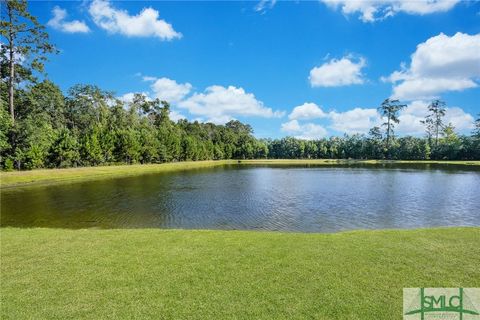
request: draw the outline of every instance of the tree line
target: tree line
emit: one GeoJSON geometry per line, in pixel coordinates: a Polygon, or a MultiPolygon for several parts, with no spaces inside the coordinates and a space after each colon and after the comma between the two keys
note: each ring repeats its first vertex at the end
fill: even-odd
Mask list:
{"type": "Polygon", "coordinates": [[[141,94],[136,94],[130,102],[119,100],[113,93],[92,85],[75,85],[65,93],[52,81],[43,79],[44,64],[49,54],[59,53],[50,42],[44,27],[27,11],[27,2],[23,0],[9,0],[2,3],[0,66],[0,165],[3,170],[89,166],[117,163],[156,163],[176,161],[267,158],[400,159],[411,159],[415,160],[434,159],[465,160],[480,159],[480,118],[475,123],[475,129],[470,136],[458,135],[451,124],[444,124],[446,106],[443,101],[435,100],[429,105],[429,113],[423,122],[426,129],[426,137],[396,137],[394,128],[399,122],[399,112],[406,106],[395,100],[386,99],[378,109],[385,122],[381,126],[372,128],[368,135],[354,134],[315,140],[305,140],[288,137],[281,139],[256,139],[250,125],[234,120],[222,125],[181,120],[175,122],[170,119],[170,106],[167,101],[151,100],[141,94]]]}
{"type": "Polygon", "coordinates": [[[113,94],[91,85],[77,85],[69,89],[66,97],[55,84],[46,80],[24,89],[16,90],[15,101],[15,123],[8,115],[3,93],[1,98],[0,125],[1,129],[0,142],[0,153],[2,157],[2,168],[8,170],[59,167],[93,166],[117,163],[155,163],[177,161],[266,157],[268,151],[265,143],[253,137],[251,127],[234,120],[224,125],[219,125],[181,120],[175,123],[169,118],[170,106],[166,101],[152,100],[138,93],[131,102],[127,103],[115,98],[113,94]]]}
{"type": "Polygon", "coordinates": [[[480,115],[475,122],[473,131],[470,136],[457,134],[451,123],[445,123],[444,118],[446,114],[446,105],[444,101],[434,100],[428,105],[428,114],[421,122],[425,127],[425,137],[406,136],[398,138],[395,134],[395,126],[400,123],[399,112],[407,106],[396,100],[386,99],[380,106],[378,110],[384,121],[380,127],[376,126],[370,129],[368,135],[361,134],[345,135],[341,137],[333,137],[315,140],[303,140],[290,137],[273,140],[265,140],[268,147],[268,157],[278,159],[284,158],[291,159],[323,159],[327,158],[336,159],[371,159],[412,160],[480,160],[480,115]]]}

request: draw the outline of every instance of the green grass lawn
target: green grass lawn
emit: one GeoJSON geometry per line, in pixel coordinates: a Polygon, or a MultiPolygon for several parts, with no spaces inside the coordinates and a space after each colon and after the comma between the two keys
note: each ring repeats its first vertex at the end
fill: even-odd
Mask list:
{"type": "MultiPolygon", "coordinates": [[[[211,161],[195,161],[168,163],[162,164],[126,165],[87,167],[60,169],[46,169],[26,171],[0,172],[0,188],[9,188],[23,186],[33,186],[75,182],[108,178],[112,178],[130,176],[144,174],[198,169],[202,168],[219,166],[229,164],[238,164],[238,160],[213,160],[211,161]]],[[[274,165],[319,165],[352,164],[451,164],[471,166],[480,166],[480,161],[410,161],[352,160],[318,159],[301,160],[289,159],[272,159],[264,160],[258,159],[256,160],[241,160],[240,165],[247,165],[263,164],[274,165]]]]}
{"type": "Polygon", "coordinates": [[[402,311],[402,287],[480,287],[480,228],[451,228],[416,230],[361,231],[330,234],[308,234],[261,232],[162,230],[79,230],[2,228],[1,236],[1,319],[235,319],[400,319],[402,311]]]}

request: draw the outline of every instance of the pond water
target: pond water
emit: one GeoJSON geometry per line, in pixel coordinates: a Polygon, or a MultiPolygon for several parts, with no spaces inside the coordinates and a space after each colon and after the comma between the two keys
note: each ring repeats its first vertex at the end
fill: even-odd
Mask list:
{"type": "Polygon", "coordinates": [[[480,171],[476,168],[457,166],[402,165],[398,166],[266,166],[234,165],[221,167],[171,173],[152,174],[140,176],[43,187],[7,189],[1,192],[0,226],[72,228],[170,228],[272,230],[310,232],[331,232],[355,229],[408,228],[443,226],[480,226],[480,171]]]}

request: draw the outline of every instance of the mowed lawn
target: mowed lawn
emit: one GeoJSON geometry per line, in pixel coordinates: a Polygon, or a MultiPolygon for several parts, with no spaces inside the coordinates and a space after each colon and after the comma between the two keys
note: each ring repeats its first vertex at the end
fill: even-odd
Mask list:
{"type": "Polygon", "coordinates": [[[312,234],[234,231],[208,231],[144,229],[132,230],[78,230],[1,228],[1,319],[288,319],[400,319],[402,315],[402,287],[480,287],[480,228],[449,228],[414,230],[359,231],[331,234],[312,234]]]}

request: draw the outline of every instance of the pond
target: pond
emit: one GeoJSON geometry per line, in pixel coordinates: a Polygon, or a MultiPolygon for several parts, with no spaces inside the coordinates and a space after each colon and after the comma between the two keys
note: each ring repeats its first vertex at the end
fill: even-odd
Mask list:
{"type": "Polygon", "coordinates": [[[9,189],[1,191],[1,226],[71,228],[166,228],[211,229],[272,230],[307,232],[331,232],[355,229],[411,228],[442,226],[480,226],[480,172],[478,168],[455,166],[402,165],[398,166],[386,165],[322,166],[272,166],[230,165],[228,166],[171,173],[152,174],[130,177],[51,186],[9,189]]]}

